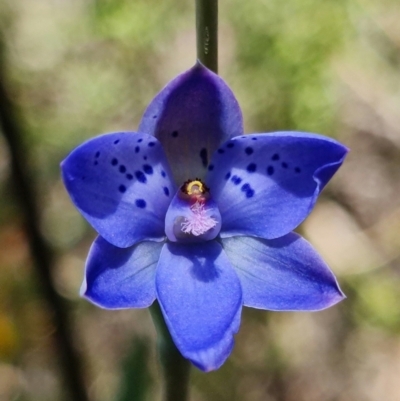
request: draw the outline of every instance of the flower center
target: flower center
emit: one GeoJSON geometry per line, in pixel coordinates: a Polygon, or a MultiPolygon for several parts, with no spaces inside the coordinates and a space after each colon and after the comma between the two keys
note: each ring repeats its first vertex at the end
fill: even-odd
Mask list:
{"type": "Polygon", "coordinates": [[[185,182],[181,188],[183,194],[189,197],[189,203],[195,202],[190,207],[191,213],[188,214],[180,224],[182,232],[196,236],[202,235],[212,228],[216,226],[217,220],[207,213],[205,202],[209,197],[209,189],[200,179],[196,178],[195,180],[189,180],[185,182]]]}
{"type": "Polygon", "coordinates": [[[167,236],[171,241],[195,242],[212,240],[217,236],[221,228],[221,217],[217,206],[211,197],[209,189],[199,178],[185,182],[178,191],[171,203],[166,215],[165,228],[167,236]]]}

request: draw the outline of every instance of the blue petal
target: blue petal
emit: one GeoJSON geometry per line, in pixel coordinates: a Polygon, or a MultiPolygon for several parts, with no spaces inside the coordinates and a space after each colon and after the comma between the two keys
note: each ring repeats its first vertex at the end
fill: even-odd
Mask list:
{"type": "Polygon", "coordinates": [[[155,135],[163,145],[177,184],[181,185],[186,179],[203,178],[206,172],[210,157],[220,144],[234,136],[241,135],[243,131],[242,117],[240,108],[232,92],[222,79],[199,63],[191,69],[173,80],[156,96],[147,109],[139,126],[139,132],[155,135]]]}
{"type": "Polygon", "coordinates": [[[279,311],[314,311],[328,308],[345,298],[332,272],[308,242],[295,233],[291,233],[281,238],[272,240],[267,240],[249,237],[230,237],[222,240],[223,247],[230,261],[235,268],[240,278],[243,294],[244,305],[256,308],[279,311]]]}
{"type": "Polygon", "coordinates": [[[85,277],[80,293],[98,306],[109,309],[141,308],[150,306],[155,299],[155,270],[163,244],[156,242],[143,242],[128,248],[119,248],[110,244],[99,236],[92,245],[86,265],[85,277]]]}
{"type": "Polygon", "coordinates": [[[99,234],[109,242],[118,247],[127,247],[145,239],[160,240],[164,235],[164,220],[166,212],[176,188],[170,178],[171,174],[162,148],[157,140],[153,137],[148,135],[131,133],[115,133],[100,136],[86,142],[74,150],[62,163],[62,172],[65,185],[74,203],[83,215],[99,234]]]}
{"type": "Polygon", "coordinates": [[[165,245],[161,253],[156,275],[156,282],[157,296],[167,325],[175,343],[183,356],[191,360],[196,366],[205,371],[214,370],[221,366],[231,352],[233,345],[233,335],[239,329],[242,300],[240,282],[235,272],[218,242],[209,242],[189,244],[169,243],[165,245]]]}
{"type": "Polygon", "coordinates": [[[211,193],[219,208],[222,218],[221,236],[248,235],[270,239],[280,237],[290,232],[305,219],[313,207],[320,192],[328,181],[341,165],[347,152],[346,148],[336,141],[319,135],[296,132],[279,132],[277,133],[248,135],[235,138],[225,143],[214,155],[212,159],[214,169],[210,171],[206,180],[211,193]]]}

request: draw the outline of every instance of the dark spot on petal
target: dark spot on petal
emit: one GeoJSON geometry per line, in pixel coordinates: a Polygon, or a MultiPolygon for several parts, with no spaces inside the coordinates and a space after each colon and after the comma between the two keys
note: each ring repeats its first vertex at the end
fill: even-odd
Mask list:
{"type": "Polygon", "coordinates": [[[252,147],[247,147],[245,148],[245,152],[247,155],[251,155],[254,151],[252,147]]]}
{"type": "Polygon", "coordinates": [[[132,180],[133,179],[133,175],[129,173],[127,175],[126,173],[126,177],[128,180],[132,180]]]}
{"type": "Polygon", "coordinates": [[[253,142],[254,141],[257,140],[257,137],[252,137],[253,142]]]}
{"type": "Polygon", "coordinates": [[[247,198],[252,198],[250,197],[254,196],[254,191],[251,187],[250,184],[246,183],[241,187],[241,191],[244,192],[245,192],[247,198]]]}
{"type": "Polygon", "coordinates": [[[225,180],[228,180],[230,178],[231,174],[229,171],[225,176],[225,178],[224,176],[225,180]]]}
{"type": "Polygon", "coordinates": [[[137,171],[136,170],[135,175],[138,181],[142,183],[146,183],[147,181],[147,179],[145,175],[142,171],[137,171]]]}
{"type": "Polygon", "coordinates": [[[163,187],[164,192],[166,196],[169,196],[169,189],[167,187],[163,187]]]}
{"type": "Polygon", "coordinates": [[[301,169],[299,167],[295,167],[295,171],[296,173],[300,173],[301,171],[301,169]]]}
{"type": "Polygon", "coordinates": [[[165,171],[162,170],[161,173],[162,177],[166,177],[166,175],[165,171]]]}
{"type": "Polygon", "coordinates": [[[126,167],[124,165],[120,165],[119,167],[119,171],[122,173],[125,173],[126,171],[126,167]]]}
{"type": "Polygon", "coordinates": [[[120,185],[118,189],[121,193],[125,193],[127,188],[126,187],[125,185],[120,185]]]}
{"type": "Polygon", "coordinates": [[[251,184],[245,184],[239,189],[246,194],[246,198],[252,198],[250,197],[254,196],[254,189],[249,185],[251,184]]]}
{"type": "Polygon", "coordinates": [[[100,151],[97,151],[95,155],[95,156],[97,159],[100,155],[100,151]]]}
{"type": "Polygon", "coordinates": [[[248,137],[245,136],[241,136],[242,139],[246,139],[248,137]]]}
{"type": "Polygon", "coordinates": [[[147,156],[144,156],[143,159],[146,160],[147,160],[147,156]]]}
{"type": "Polygon", "coordinates": [[[141,138],[140,139],[139,138],[137,142],[140,143],[144,140],[141,138]]]}
{"type": "Polygon", "coordinates": [[[114,144],[117,144],[121,141],[118,139],[114,141],[114,144]]]}
{"type": "Polygon", "coordinates": [[[94,161],[94,165],[98,165],[98,161],[96,161],[98,160],[94,161]]]}
{"type": "Polygon", "coordinates": [[[115,166],[118,164],[118,160],[115,158],[113,158],[111,162],[112,165],[115,166]]]}
{"type": "Polygon", "coordinates": [[[268,166],[267,169],[267,174],[270,176],[274,174],[274,167],[272,166],[268,166]]]}
{"type": "Polygon", "coordinates": [[[210,164],[208,168],[209,171],[213,171],[214,167],[214,165],[210,164]]]}
{"type": "Polygon", "coordinates": [[[146,207],[146,201],[143,199],[136,199],[135,203],[137,207],[142,208],[142,209],[146,207]]]}
{"type": "Polygon", "coordinates": [[[275,153],[272,157],[271,159],[274,161],[278,161],[280,158],[279,154],[275,153]]]}
{"type": "Polygon", "coordinates": [[[232,176],[231,180],[235,185],[239,185],[242,181],[243,180],[239,177],[235,175],[233,176],[232,176]]]}
{"type": "Polygon", "coordinates": [[[155,146],[155,142],[149,142],[148,145],[150,147],[154,147],[155,146]]]}
{"type": "Polygon", "coordinates": [[[178,135],[178,130],[177,132],[176,130],[172,132],[171,135],[172,137],[176,138],[178,135]]]}
{"type": "Polygon", "coordinates": [[[256,171],[257,167],[258,166],[254,163],[250,163],[247,167],[247,171],[250,173],[252,173],[256,171]]]}
{"type": "Polygon", "coordinates": [[[218,153],[221,154],[225,153],[224,152],[224,149],[220,148],[219,150],[218,148],[218,153]]]}
{"type": "Polygon", "coordinates": [[[201,159],[203,167],[207,167],[208,163],[208,153],[206,148],[202,148],[199,154],[199,155],[201,159]]]}
{"type": "Polygon", "coordinates": [[[283,168],[288,168],[288,164],[286,162],[282,162],[281,164],[283,168]]]}
{"type": "Polygon", "coordinates": [[[153,117],[153,119],[157,118],[157,115],[153,115],[152,119],[153,117]]]}
{"type": "Polygon", "coordinates": [[[143,164],[143,169],[145,173],[149,175],[153,174],[153,170],[152,166],[151,166],[147,164],[145,164],[144,166],[143,164]]]}
{"type": "Polygon", "coordinates": [[[135,148],[135,153],[139,153],[140,149],[139,145],[138,147],[137,145],[135,148]]]}
{"type": "Polygon", "coordinates": [[[227,144],[227,148],[233,148],[234,146],[234,142],[230,141],[232,142],[230,142],[227,144]]]}
{"type": "Polygon", "coordinates": [[[81,179],[84,180],[86,179],[86,176],[82,176],[81,179]]]}

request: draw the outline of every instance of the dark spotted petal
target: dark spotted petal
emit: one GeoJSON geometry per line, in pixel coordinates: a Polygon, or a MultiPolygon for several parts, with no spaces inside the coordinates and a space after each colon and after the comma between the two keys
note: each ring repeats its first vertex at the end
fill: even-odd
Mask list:
{"type": "Polygon", "coordinates": [[[237,273],[240,279],[242,288],[244,305],[256,308],[279,311],[314,311],[327,308],[344,299],[344,297],[332,272],[308,242],[295,233],[291,233],[283,237],[273,240],[268,240],[249,237],[234,237],[222,239],[222,245],[237,273]]]}
{"type": "Polygon", "coordinates": [[[158,141],[153,137],[148,135],[132,133],[116,133],[100,136],[86,142],[74,150],[62,163],[62,174],[65,185],[75,205],[87,220],[102,237],[112,244],[119,247],[127,247],[143,240],[161,240],[164,235],[164,222],[166,211],[174,193],[175,189],[164,153],[158,141]]]}
{"type": "Polygon", "coordinates": [[[222,79],[200,64],[196,64],[193,68],[171,81],[155,98],[148,107],[139,126],[139,132],[150,134],[156,136],[162,144],[165,151],[177,184],[180,185],[188,179],[201,178],[205,176],[211,155],[225,141],[235,136],[242,134],[243,128],[241,110],[232,92],[222,79]]]}
{"type": "Polygon", "coordinates": [[[221,236],[249,235],[270,239],[280,237],[287,234],[299,225],[307,216],[313,207],[320,192],[342,163],[347,151],[345,147],[336,141],[319,135],[296,132],[280,132],[276,133],[248,135],[232,139],[219,148],[212,158],[213,169],[209,173],[206,181],[211,193],[219,208],[222,219],[221,236]]]}

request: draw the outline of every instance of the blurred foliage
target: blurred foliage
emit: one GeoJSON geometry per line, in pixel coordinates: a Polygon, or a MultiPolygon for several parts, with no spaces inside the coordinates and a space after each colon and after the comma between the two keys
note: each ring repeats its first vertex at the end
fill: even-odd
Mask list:
{"type": "Polygon", "coordinates": [[[237,44],[237,54],[238,60],[234,68],[240,72],[240,83],[251,95],[247,100],[247,117],[258,130],[272,130],[293,129],[334,134],[335,99],[332,93],[334,89],[330,64],[334,56],[338,56],[342,50],[344,41],[352,31],[348,15],[349,0],[316,2],[312,0],[301,1],[293,0],[282,2],[278,0],[250,1],[245,2],[236,0],[230,11],[237,44]]]}
{"type": "MultiPolygon", "coordinates": [[[[398,378],[400,371],[400,168],[400,27],[400,5],[398,0],[286,0],[220,1],[220,70],[242,106],[247,132],[282,130],[306,130],[331,135],[346,143],[352,151],[341,171],[328,187],[317,207],[301,229],[336,271],[349,299],[334,308],[318,313],[268,313],[246,309],[232,356],[220,370],[207,374],[193,371],[192,401],[303,401],[397,401],[400,397],[398,378]]],[[[54,274],[58,291],[73,304],[75,339],[85,357],[88,387],[92,400],[160,399],[154,333],[147,311],[102,311],[79,299],[78,294],[85,258],[94,234],[72,206],[60,181],[58,164],[75,145],[92,136],[103,132],[135,129],[146,105],[168,80],[195,62],[194,2],[185,0],[3,0],[0,4],[0,29],[7,53],[7,70],[12,96],[20,105],[29,151],[25,158],[36,179],[37,196],[42,206],[42,231],[58,253],[54,274]],[[142,385],[152,387],[145,399],[142,385]],[[134,341],[138,338],[149,338],[148,343],[134,341]]],[[[49,340],[53,329],[33,274],[18,210],[13,199],[8,152],[0,137],[0,400],[38,401],[62,400],[64,394],[53,343],[49,340]]]]}
{"type": "Polygon", "coordinates": [[[356,289],[359,294],[359,298],[354,307],[355,318],[357,323],[380,328],[390,333],[396,334],[400,334],[400,308],[395,306],[400,305],[400,293],[399,289],[400,283],[400,277],[393,277],[385,272],[379,271],[357,280],[356,289]]]}

